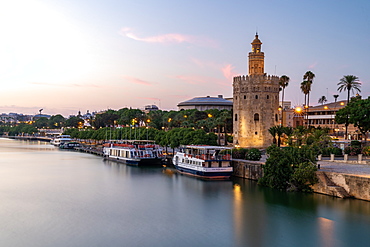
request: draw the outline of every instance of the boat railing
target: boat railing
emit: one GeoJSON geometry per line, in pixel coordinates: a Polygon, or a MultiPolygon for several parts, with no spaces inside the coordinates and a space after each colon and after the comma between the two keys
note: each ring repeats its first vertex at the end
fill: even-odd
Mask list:
{"type": "Polygon", "coordinates": [[[219,155],[203,154],[199,155],[185,154],[185,157],[191,158],[195,157],[193,158],[201,159],[206,161],[211,160],[231,160],[231,155],[229,154],[219,155]]]}

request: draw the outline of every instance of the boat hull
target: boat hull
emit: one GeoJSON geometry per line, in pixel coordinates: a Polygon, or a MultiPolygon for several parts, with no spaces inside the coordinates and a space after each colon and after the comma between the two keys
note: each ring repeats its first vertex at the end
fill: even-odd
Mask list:
{"type": "Polygon", "coordinates": [[[115,157],[111,157],[105,156],[104,159],[114,161],[125,164],[129,165],[138,166],[161,166],[163,163],[163,159],[159,158],[151,158],[133,159],[127,159],[115,157]]]}
{"type": "Polygon", "coordinates": [[[188,175],[202,178],[207,179],[229,179],[233,172],[232,170],[228,171],[204,171],[196,170],[179,166],[178,165],[174,165],[177,171],[178,171],[181,173],[188,175]]]}

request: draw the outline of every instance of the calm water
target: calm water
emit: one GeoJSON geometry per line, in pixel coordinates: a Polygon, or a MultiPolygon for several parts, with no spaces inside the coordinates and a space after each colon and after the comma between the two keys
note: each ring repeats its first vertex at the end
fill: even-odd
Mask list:
{"type": "Polygon", "coordinates": [[[257,186],[255,182],[239,179],[228,181],[204,181],[174,173],[172,169],[160,168],[140,168],[104,161],[99,157],[93,155],[68,151],[61,151],[46,143],[0,139],[0,246],[34,246],[69,246],[83,247],[101,246],[236,246],[370,246],[370,202],[355,200],[343,200],[315,194],[311,195],[285,193],[257,186]]]}

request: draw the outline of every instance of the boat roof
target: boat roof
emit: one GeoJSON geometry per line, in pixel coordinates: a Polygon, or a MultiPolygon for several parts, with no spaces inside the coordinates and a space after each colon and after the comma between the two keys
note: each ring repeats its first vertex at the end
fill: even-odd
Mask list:
{"type": "Polygon", "coordinates": [[[139,144],[137,143],[144,144],[155,144],[155,141],[153,140],[109,140],[106,142],[113,143],[126,143],[139,144]]]}
{"type": "Polygon", "coordinates": [[[200,145],[185,145],[187,146],[182,146],[183,148],[192,149],[207,150],[207,149],[212,150],[228,150],[233,148],[230,147],[216,146],[200,145]]]}

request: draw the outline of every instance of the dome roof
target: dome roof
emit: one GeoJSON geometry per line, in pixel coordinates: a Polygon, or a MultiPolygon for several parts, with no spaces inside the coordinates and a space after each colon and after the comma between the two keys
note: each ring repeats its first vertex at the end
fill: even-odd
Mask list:
{"type": "Polygon", "coordinates": [[[219,105],[226,106],[232,106],[233,104],[234,103],[230,101],[223,98],[221,97],[223,96],[216,97],[212,97],[209,96],[205,97],[196,97],[192,99],[182,102],[179,103],[178,106],[198,105],[214,105],[221,106],[219,105]]]}
{"type": "Polygon", "coordinates": [[[259,40],[258,35],[257,33],[255,36],[255,38],[251,44],[261,44],[263,43],[259,40]]]}

